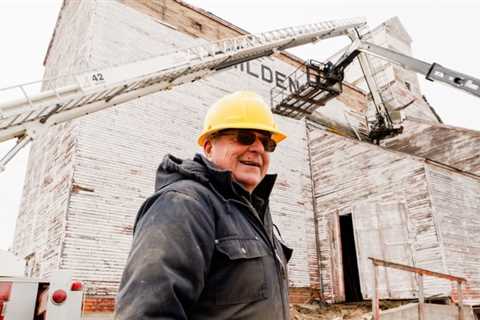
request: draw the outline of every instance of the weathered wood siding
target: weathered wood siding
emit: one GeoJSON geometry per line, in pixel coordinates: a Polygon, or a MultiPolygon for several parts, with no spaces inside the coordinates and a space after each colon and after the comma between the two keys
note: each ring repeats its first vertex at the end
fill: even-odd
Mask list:
{"type": "MultiPolygon", "coordinates": [[[[414,265],[413,255],[410,236],[407,215],[407,209],[405,203],[399,202],[395,202],[391,203],[385,202],[380,203],[376,201],[364,201],[357,204],[353,207],[352,214],[355,231],[355,238],[358,260],[358,264],[365,276],[361,279],[361,283],[362,292],[371,293],[373,289],[373,273],[372,262],[367,258],[372,257],[384,260],[409,265],[414,265]]],[[[407,299],[416,295],[417,288],[414,274],[392,269],[384,269],[380,268],[378,274],[378,288],[380,296],[390,297],[394,299],[407,299]]]]}
{"type": "Polygon", "coordinates": [[[404,133],[391,139],[385,141],[384,144],[387,148],[430,159],[456,168],[473,174],[480,175],[480,131],[466,129],[439,124],[431,125],[433,124],[423,123],[418,120],[407,120],[404,124],[406,129],[404,133]]]}
{"type": "MultiPolygon", "coordinates": [[[[13,250],[19,257],[28,257],[28,274],[35,277],[47,277],[50,272],[59,268],[61,251],[63,246],[64,234],[73,173],[73,159],[76,153],[76,128],[74,123],[65,123],[49,130],[35,139],[30,151],[21,205],[17,219],[14,239],[13,250]]],[[[89,1],[72,1],[69,5],[64,7],[57,26],[56,33],[71,36],[71,42],[59,37],[53,39],[51,44],[57,49],[51,52],[50,59],[62,68],[46,68],[44,78],[53,78],[63,74],[71,74],[87,68],[86,58],[89,54],[88,41],[88,32],[78,32],[88,30],[92,19],[94,3],[89,1]],[[79,43],[75,48],[71,47],[72,43],[79,43]]],[[[53,83],[45,83],[44,89],[52,88],[53,83]]],[[[59,81],[58,85],[66,84],[59,81]]]]}
{"type": "Polygon", "coordinates": [[[439,230],[448,273],[453,275],[465,277],[467,281],[465,295],[466,300],[471,304],[480,304],[480,298],[480,182],[479,178],[470,177],[435,166],[429,165],[427,169],[427,179],[429,183],[435,222],[439,230]]]}
{"type": "Polygon", "coordinates": [[[121,0],[122,3],[156,19],[173,27],[178,31],[191,36],[198,37],[211,41],[238,36],[246,32],[244,30],[200,8],[194,8],[197,10],[192,10],[192,6],[183,1],[171,0],[121,0]]]}
{"type": "Polygon", "coordinates": [[[66,223],[65,218],[67,210],[72,174],[72,165],[71,160],[74,155],[75,144],[72,127],[68,125],[61,125],[53,130],[41,135],[37,143],[32,146],[29,155],[28,166],[22,200],[17,219],[12,251],[18,256],[27,259],[27,274],[34,277],[48,277],[51,270],[58,270],[63,239],[63,232],[66,223]]]}
{"type": "MultiPolygon", "coordinates": [[[[330,300],[339,300],[337,294],[341,289],[343,279],[338,274],[339,262],[334,260],[335,255],[334,251],[338,244],[339,239],[331,236],[332,214],[345,214],[352,213],[354,207],[364,202],[377,203],[381,205],[388,203],[397,203],[405,207],[408,233],[408,241],[411,245],[413,260],[416,266],[442,272],[446,271],[436,227],[432,218],[431,202],[425,174],[425,164],[421,160],[400,153],[392,152],[377,146],[341,137],[319,129],[312,129],[309,134],[312,159],[312,167],[319,232],[320,262],[321,279],[325,296],[330,300]]],[[[425,286],[428,294],[446,291],[443,284],[427,279],[425,286]]],[[[367,277],[369,272],[360,265],[360,278],[367,277]]],[[[361,256],[365,248],[359,247],[357,254],[361,256]]],[[[365,297],[371,297],[371,292],[362,292],[365,297]]]]}
{"type": "MultiPolygon", "coordinates": [[[[157,22],[162,23],[182,33],[197,37],[211,41],[234,37],[248,33],[247,31],[209,12],[197,7],[190,5],[186,2],[179,0],[118,0],[124,4],[155,19],[157,22]]],[[[290,64],[298,66],[303,61],[285,52],[275,53],[275,57],[290,64]]]]}

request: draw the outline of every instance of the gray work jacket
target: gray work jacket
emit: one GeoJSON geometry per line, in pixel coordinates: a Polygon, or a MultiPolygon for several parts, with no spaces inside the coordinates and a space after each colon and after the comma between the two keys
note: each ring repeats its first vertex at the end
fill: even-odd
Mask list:
{"type": "Polygon", "coordinates": [[[158,168],[156,183],[156,193],[146,201],[140,209],[135,222],[133,243],[122,278],[116,304],[116,319],[195,319],[202,320],[231,319],[248,319],[277,320],[288,319],[288,286],[286,265],[293,251],[274,236],[272,221],[268,205],[268,199],[275,180],[275,175],[267,175],[251,195],[231,179],[231,172],[219,170],[203,156],[197,154],[193,160],[180,160],[168,154],[158,168]]]}

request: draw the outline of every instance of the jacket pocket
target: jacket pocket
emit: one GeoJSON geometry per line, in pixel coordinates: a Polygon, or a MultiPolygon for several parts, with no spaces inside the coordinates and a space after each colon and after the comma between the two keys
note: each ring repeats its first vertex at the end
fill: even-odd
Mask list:
{"type": "Polygon", "coordinates": [[[217,305],[225,305],[251,302],[267,298],[268,286],[266,279],[265,260],[271,258],[268,253],[268,249],[260,240],[254,239],[230,239],[216,239],[216,249],[221,257],[215,276],[215,300],[217,305]]]}

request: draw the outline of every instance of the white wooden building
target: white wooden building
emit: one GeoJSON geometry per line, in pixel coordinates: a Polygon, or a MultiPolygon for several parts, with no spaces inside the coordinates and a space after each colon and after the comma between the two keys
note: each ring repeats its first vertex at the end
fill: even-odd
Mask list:
{"type": "MultiPolygon", "coordinates": [[[[292,302],[306,300],[311,296],[320,296],[328,301],[341,301],[347,299],[343,274],[353,271],[343,264],[342,251],[359,256],[357,272],[362,296],[369,299],[369,267],[364,264],[364,258],[371,255],[467,277],[472,300],[480,289],[476,263],[480,258],[479,245],[472,238],[465,246],[461,241],[480,228],[479,170],[480,160],[475,153],[480,143],[480,133],[443,125],[428,104],[422,98],[415,75],[382,63],[377,74],[385,79],[384,96],[391,95],[390,109],[401,108],[411,96],[417,98],[412,106],[403,111],[408,118],[403,134],[378,146],[355,138],[345,114],[367,114],[367,97],[354,66],[350,68],[343,94],[320,110],[317,116],[325,126],[276,116],[279,125],[289,136],[273,155],[271,171],[280,175],[270,201],[273,217],[284,238],[295,250],[289,269],[292,302]],[[345,230],[343,216],[350,220],[356,248],[341,246],[340,231],[345,230]],[[445,137],[437,147],[427,142],[430,136],[440,131],[445,137]]],[[[153,95],[55,127],[32,144],[22,203],[18,217],[13,251],[26,259],[30,274],[43,278],[56,269],[72,269],[75,277],[87,283],[86,310],[92,312],[112,312],[120,277],[130,246],[133,222],[138,206],[152,193],[156,167],[167,152],[186,159],[199,152],[194,139],[201,127],[203,116],[209,105],[223,95],[236,90],[252,89],[269,101],[272,86],[289,88],[289,74],[298,67],[299,59],[285,54],[242,64],[204,80],[153,95]]],[[[47,78],[149,57],[169,50],[243,34],[243,30],[207,12],[176,0],[154,1],[81,1],[65,0],[45,61],[47,78]]],[[[411,41],[398,19],[393,19],[373,31],[377,42],[408,52],[411,41]]],[[[415,289],[409,277],[385,272],[383,298],[414,297],[415,289]]],[[[425,283],[429,292],[448,294],[451,287],[433,281],[425,283]]]]}

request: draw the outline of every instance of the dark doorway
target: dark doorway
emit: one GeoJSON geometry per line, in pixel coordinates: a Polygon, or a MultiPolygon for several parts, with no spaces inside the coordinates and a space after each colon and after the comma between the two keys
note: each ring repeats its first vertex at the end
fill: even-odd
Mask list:
{"type": "Polygon", "coordinates": [[[342,251],[343,269],[343,276],[346,302],[353,302],[362,301],[363,299],[360,286],[359,274],[357,261],[357,257],[355,245],[353,225],[351,213],[349,214],[340,216],[340,227],[342,251]]]}

